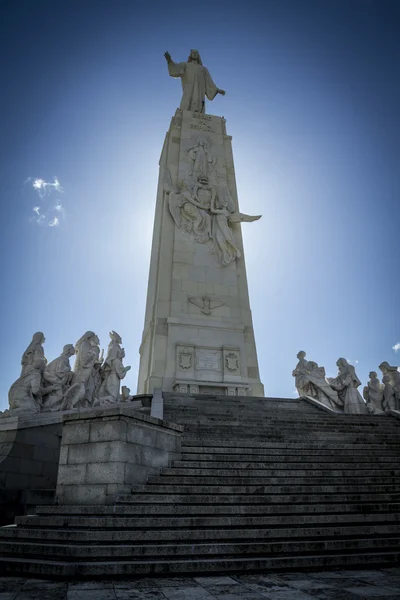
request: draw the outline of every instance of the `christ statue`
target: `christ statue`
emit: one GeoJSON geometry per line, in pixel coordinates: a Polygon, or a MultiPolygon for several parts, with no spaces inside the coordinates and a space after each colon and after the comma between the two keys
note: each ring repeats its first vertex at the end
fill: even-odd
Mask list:
{"type": "Polygon", "coordinates": [[[197,50],[191,50],[187,62],[174,63],[168,51],[164,55],[168,64],[168,70],[171,77],[181,78],[183,93],[180,105],[180,110],[189,110],[194,112],[205,113],[205,97],[212,101],[217,94],[225,95],[225,91],[218,88],[213,81],[207,68],[202,65],[201,58],[197,50]]]}

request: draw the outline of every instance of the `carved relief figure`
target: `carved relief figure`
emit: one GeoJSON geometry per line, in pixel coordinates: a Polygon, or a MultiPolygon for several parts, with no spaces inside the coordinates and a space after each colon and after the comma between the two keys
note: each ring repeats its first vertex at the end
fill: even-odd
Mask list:
{"type": "Polygon", "coordinates": [[[189,110],[194,112],[205,113],[205,97],[212,101],[217,94],[225,95],[225,91],[218,88],[213,81],[208,70],[202,64],[201,58],[197,50],[191,50],[187,62],[175,63],[167,51],[164,55],[168,64],[169,75],[176,78],[181,78],[183,93],[180,105],[180,110],[189,110]]]}
{"type": "Polygon", "coordinates": [[[169,170],[167,170],[164,188],[169,195],[169,206],[170,212],[178,228],[182,228],[189,233],[193,233],[196,240],[201,243],[208,241],[211,237],[211,222],[210,215],[206,212],[209,207],[205,195],[208,191],[212,195],[212,189],[208,187],[208,180],[203,178],[195,188],[193,197],[188,189],[185,182],[180,181],[175,189],[172,183],[169,170]]]}
{"type": "Polygon", "coordinates": [[[44,396],[43,401],[43,411],[56,411],[61,410],[62,402],[66,392],[71,385],[73,375],[70,364],[70,359],[75,353],[75,348],[71,343],[64,346],[62,354],[57,358],[49,363],[45,368],[43,376],[44,382],[51,384],[54,387],[52,392],[44,396]]]}
{"type": "Polygon", "coordinates": [[[45,365],[44,358],[34,359],[33,364],[25,365],[23,372],[19,378],[14,382],[10,388],[8,396],[10,409],[16,412],[23,412],[36,413],[41,412],[42,406],[42,397],[43,393],[51,391],[51,387],[46,390],[42,389],[42,376],[45,365]]]}
{"type": "Polygon", "coordinates": [[[382,413],[383,388],[377,376],[377,372],[370,372],[369,375],[370,379],[366,386],[364,387],[363,392],[363,396],[367,404],[369,411],[373,414],[377,414],[377,411],[382,413]]]}
{"type": "Polygon", "coordinates": [[[218,199],[216,188],[211,184],[207,176],[200,176],[191,193],[188,189],[185,182],[180,181],[177,187],[173,185],[170,170],[166,169],[165,173],[164,188],[169,196],[169,206],[170,212],[177,226],[194,235],[195,240],[202,243],[212,240],[211,251],[223,267],[242,255],[235,240],[230,224],[244,222],[250,222],[260,219],[261,215],[253,216],[237,212],[231,212],[228,207],[233,204],[231,197],[224,193],[222,200],[218,199]]]}
{"type": "Polygon", "coordinates": [[[207,143],[204,139],[200,139],[196,145],[188,151],[189,157],[192,162],[192,167],[189,173],[195,181],[201,176],[208,176],[216,161],[209,151],[207,147],[207,143]]]}
{"type": "Polygon", "coordinates": [[[363,399],[357,389],[361,384],[361,382],[357,376],[354,367],[347,362],[345,358],[339,358],[337,362],[338,370],[338,376],[335,378],[328,378],[328,381],[332,389],[338,392],[339,398],[343,401],[344,407],[344,412],[347,414],[367,414],[367,408],[363,399]]]}
{"type": "Polygon", "coordinates": [[[31,342],[25,351],[22,357],[21,362],[22,367],[21,372],[21,376],[25,374],[33,364],[37,360],[43,359],[42,360],[46,361],[44,354],[43,344],[45,341],[44,333],[40,332],[36,332],[33,337],[31,342]]]}

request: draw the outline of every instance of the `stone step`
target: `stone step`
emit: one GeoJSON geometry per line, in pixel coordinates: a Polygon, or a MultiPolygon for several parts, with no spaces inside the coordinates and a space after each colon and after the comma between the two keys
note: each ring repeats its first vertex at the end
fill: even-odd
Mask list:
{"type": "Polygon", "coordinates": [[[374,433],[362,434],[354,433],[316,432],[304,433],[298,432],[275,434],[269,434],[263,431],[251,431],[246,428],[228,429],[230,430],[216,427],[211,429],[190,428],[190,438],[193,440],[206,438],[215,441],[224,440],[228,441],[233,438],[238,441],[257,441],[270,444],[277,443],[304,443],[305,438],[309,444],[321,442],[325,445],[337,443],[354,444],[361,444],[378,446],[383,444],[399,448],[400,444],[396,436],[392,434],[378,434],[374,433]]]}
{"type": "Polygon", "coordinates": [[[386,537],[365,538],[289,541],[272,541],[244,543],[218,542],[187,544],[126,544],[122,546],[120,544],[76,545],[48,543],[46,544],[21,541],[17,543],[0,541],[0,555],[4,557],[20,556],[29,557],[37,556],[45,558],[49,557],[55,559],[76,558],[90,560],[96,560],[147,557],[153,558],[173,556],[180,557],[238,556],[296,555],[303,553],[350,551],[397,550],[400,544],[399,536],[386,537]]]}
{"type": "Polygon", "coordinates": [[[8,540],[49,543],[53,542],[71,544],[90,543],[95,544],[112,543],[175,542],[173,543],[204,541],[218,542],[229,541],[249,541],[294,540],[315,539],[322,540],[331,538],[376,537],[400,536],[400,524],[396,522],[382,522],[376,523],[372,522],[362,523],[345,523],[335,524],[327,523],[290,527],[285,523],[279,527],[261,526],[242,528],[195,528],[150,529],[106,528],[100,529],[96,527],[79,528],[47,528],[21,527],[11,526],[0,529],[0,541],[8,540]]]}
{"type": "Polygon", "coordinates": [[[375,467],[379,465],[388,468],[396,468],[399,463],[399,457],[396,455],[390,456],[374,457],[373,464],[370,457],[361,456],[346,455],[340,456],[322,455],[316,454],[312,456],[302,455],[298,456],[294,455],[284,455],[279,457],[279,455],[248,455],[194,454],[185,454],[182,455],[182,460],[176,460],[171,463],[172,467],[191,468],[228,468],[227,465],[232,465],[232,468],[244,468],[244,466],[251,468],[258,468],[261,463],[275,468],[279,465],[292,465],[292,469],[300,465],[304,465],[309,469],[311,464],[315,464],[327,466],[332,463],[340,466],[359,465],[359,469],[365,469],[372,463],[375,467]],[[318,463],[313,462],[318,459],[318,463]]]}
{"type": "Polygon", "coordinates": [[[191,478],[191,484],[173,484],[170,481],[163,483],[158,482],[151,485],[145,484],[136,484],[132,486],[132,493],[143,493],[148,492],[152,494],[205,494],[210,495],[223,494],[227,495],[234,494],[289,494],[294,495],[298,494],[341,493],[400,493],[400,482],[379,485],[373,484],[369,481],[366,483],[348,483],[337,484],[334,480],[329,484],[312,483],[292,482],[287,485],[280,483],[271,483],[261,484],[258,479],[256,485],[248,482],[244,485],[233,485],[232,482],[221,485],[205,484],[199,485],[199,483],[191,478]]]}
{"type": "Polygon", "coordinates": [[[288,505],[272,504],[242,505],[238,504],[232,505],[223,504],[205,505],[187,504],[165,505],[160,504],[150,505],[131,505],[133,504],[110,506],[93,505],[77,506],[58,506],[38,507],[35,513],[39,516],[53,515],[92,516],[137,516],[142,515],[149,516],[202,515],[212,516],[227,515],[267,515],[328,514],[363,513],[374,514],[380,512],[386,513],[399,511],[400,503],[390,502],[362,503],[334,503],[326,504],[322,503],[306,504],[299,503],[288,505]]]}
{"type": "Polygon", "coordinates": [[[250,456],[254,460],[261,460],[273,457],[270,459],[276,460],[276,456],[281,457],[287,457],[291,460],[297,460],[302,461],[309,457],[322,457],[320,458],[330,457],[333,459],[345,459],[357,461],[362,459],[369,460],[373,463],[376,458],[386,459],[393,458],[398,459],[400,452],[387,449],[382,449],[374,451],[368,450],[361,448],[354,448],[350,454],[349,449],[332,449],[328,448],[310,449],[281,448],[224,448],[202,446],[198,447],[194,446],[183,446],[182,459],[193,460],[222,460],[234,458],[235,462],[243,458],[248,461],[250,456]]]}
{"type": "Polygon", "coordinates": [[[245,424],[254,425],[258,428],[262,427],[275,430],[282,429],[282,426],[295,423],[302,429],[313,430],[331,430],[344,431],[349,430],[398,431],[399,424],[393,419],[387,418],[359,422],[337,418],[330,420],[324,420],[320,418],[304,419],[297,417],[290,419],[274,419],[267,413],[263,414],[258,411],[253,412],[237,411],[227,411],[215,412],[211,414],[204,414],[198,411],[190,413],[176,411],[178,412],[165,412],[166,420],[174,422],[176,419],[181,424],[195,425],[202,424],[210,426],[219,425],[223,425],[236,426],[245,424]]]}
{"type": "Polygon", "coordinates": [[[130,560],[101,561],[85,562],[80,560],[76,562],[66,562],[46,560],[7,557],[3,558],[0,564],[0,572],[3,576],[21,573],[34,576],[59,577],[67,579],[76,577],[93,578],[145,575],[159,575],[217,573],[227,573],[288,570],[295,570],[325,568],[354,567],[372,565],[390,566],[398,563],[400,553],[395,551],[361,552],[355,554],[341,552],[332,553],[324,552],[317,555],[269,557],[254,557],[220,558],[214,557],[200,560],[196,558],[189,559],[130,560]]]}
{"type": "Polygon", "coordinates": [[[183,461],[173,461],[171,467],[163,469],[163,473],[176,475],[181,474],[195,474],[204,475],[217,473],[222,474],[227,471],[236,473],[240,475],[244,472],[253,473],[256,475],[262,471],[270,471],[293,470],[297,473],[309,472],[311,470],[315,471],[315,475],[320,471],[329,471],[342,473],[350,471],[374,473],[387,473],[398,474],[400,470],[396,469],[399,463],[393,458],[390,464],[387,460],[380,465],[374,464],[374,470],[372,471],[370,462],[359,463],[358,461],[348,462],[321,461],[317,462],[287,462],[283,460],[271,463],[266,461],[248,462],[243,461],[239,462],[183,461]]]}
{"type": "MultiPolygon", "coordinates": [[[[346,442],[325,443],[322,441],[304,441],[298,442],[289,440],[285,442],[251,440],[239,440],[234,438],[225,440],[221,439],[199,438],[191,436],[189,437],[184,437],[182,441],[182,451],[187,452],[189,448],[207,448],[212,449],[216,448],[225,449],[237,448],[242,450],[249,449],[283,449],[288,448],[292,449],[307,450],[323,449],[334,450],[338,449],[345,450],[363,450],[357,442],[350,443],[346,442]]],[[[400,452],[400,441],[393,440],[384,444],[378,443],[370,443],[365,445],[365,449],[369,451],[376,451],[386,450],[400,452]]]]}
{"type": "Polygon", "coordinates": [[[368,514],[317,514],[261,516],[229,516],[211,515],[196,517],[173,517],[169,516],[137,517],[117,515],[103,516],[82,515],[78,516],[64,515],[38,516],[32,515],[16,517],[15,523],[24,527],[53,528],[67,527],[76,528],[108,528],[117,529],[128,528],[132,529],[161,528],[167,529],[202,528],[232,528],[237,527],[256,528],[264,526],[279,527],[292,525],[302,527],[311,526],[341,524],[389,523],[398,524],[400,520],[400,514],[394,514],[379,512],[368,514]]]}
{"type": "Polygon", "coordinates": [[[244,494],[214,494],[210,496],[205,494],[201,495],[189,494],[155,494],[151,492],[152,487],[148,486],[149,491],[146,493],[139,493],[117,496],[115,500],[115,504],[145,504],[145,505],[158,503],[163,504],[194,504],[198,505],[249,504],[255,505],[284,504],[292,504],[298,502],[304,504],[329,503],[329,504],[349,502],[350,503],[372,503],[400,502],[400,492],[391,494],[378,492],[357,494],[348,493],[336,494],[316,494],[312,495],[300,494],[288,494],[284,495],[274,494],[269,494],[255,495],[254,493],[244,494]]]}
{"type": "Polygon", "coordinates": [[[175,476],[171,475],[155,476],[148,477],[148,484],[186,485],[200,485],[212,487],[218,486],[222,487],[227,486],[255,485],[264,486],[281,485],[279,486],[290,485],[350,485],[350,486],[363,484],[368,485],[392,484],[394,485],[399,483],[398,478],[390,476],[365,477],[356,475],[355,476],[327,475],[320,476],[308,475],[285,475],[282,471],[283,475],[269,476],[234,476],[230,475],[220,476],[175,476]]]}

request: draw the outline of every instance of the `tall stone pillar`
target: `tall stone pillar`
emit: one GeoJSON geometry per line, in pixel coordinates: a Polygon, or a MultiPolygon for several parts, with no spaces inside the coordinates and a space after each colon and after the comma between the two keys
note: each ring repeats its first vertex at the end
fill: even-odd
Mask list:
{"type": "MultiPolygon", "coordinates": [[[[245,396],[264,396],[264,389],[260,379],[249,298],[240,222],[257,219],[239,212],[231,140],[226,131],[224,118],[178,109],[167,132],[161,156],[144,329],[140,351],[138,393],[151,393],[155,388],[183,393],[214,393],[245,396]]],[[[246,223],[245,227],[260,227],[258,223],[254,224],[246,223]]]]}

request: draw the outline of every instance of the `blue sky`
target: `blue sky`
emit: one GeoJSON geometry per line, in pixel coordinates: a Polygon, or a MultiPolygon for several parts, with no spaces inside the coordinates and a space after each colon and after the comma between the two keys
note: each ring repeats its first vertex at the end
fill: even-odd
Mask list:
{"type": "Polygon", "coordinates": [[[1,353],[0,408],[6,408],[8,387],[19,376],[21,355],[37,329],[46,334],[46,357],[52,361],[66,343],[74,343],[88,329],[96,331],[106,349],[109,329],[119,331],[132,369],[124,382],[135,392],[145,303],[159,159],[165,133],[180,99],[180,84],[168,76],[163,54],[168,49],[175,60],[186,60],[189,48],[198,48],[217,85],[228,91],[208,105],[208,113],[226,117],[233,143],[240,207],[243,212],[263,215],[262,221],[243,229],[251,301],[261,375],[267,396],[293,397],[292,371],[300,348],[334,376],[338,356],[351,360],[363,382],[382,360],[399,365],[400,355],[391,348],[400,340],[399,300],[400,56],[400,6],[397,0],[290,0],[179,2],[2,0],[0,20],[1,79],[0,166],[1,353]],[[28,178],[53,182],[56,176],[64,192],[54,191],[41,200],[28,178]],[[36,223],[33,207],[47,210],[45,224],[36,223]],[[48,226],[55,215],[61,220],[58,226],[48,226]],[[59,199],[64,211],[53,212],[59,199]]]}

